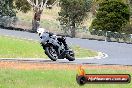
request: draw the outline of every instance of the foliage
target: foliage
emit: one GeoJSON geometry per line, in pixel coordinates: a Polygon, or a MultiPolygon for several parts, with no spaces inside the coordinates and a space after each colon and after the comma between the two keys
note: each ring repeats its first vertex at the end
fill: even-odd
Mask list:
{"type": "Polygon", "coordinates": [[[12,0],[2,0],[4,1],[0,1],[0,16],[10,16],[11,17],[16,16],[15,11],[13,9],[12,0]]]}
{"type": "Polygon", "coordinates": [[[120,32],[122,31],[122,27],[124,27],[127,23],[129,21],[130,15],[130,11],[129,6],[125,4],[122,2],[110,0],[111,1],[107,0],[109,1],[105,1],[99,4],[99,8],[97,12],[96,17],[93,21],[91,27],[93,29],[100,30],[111,31],[116,32],[114,31],[120,32]]]}
{"type": "MultiPolygon", "coordinates": [[[[4,0],[0,1],[0,14],[6,16],[4,15],[9,16],[15,16],[15,12],[16,13],[13,9],[16,9],[25,13],[31,10],[31,5],[26,1],[28,0],[4,0]]],[[[55,0],[49,0],[47,4],[49,5],[53,3],[54,3],[55,0]]],[[[36,2],[36,0],[33,0],[33,2],[36,2]]],[[[42,0],[38,0],[40,1],[42,0]]],[[[45,0],[44,1],[45,3],[45,0]]]]}
{"type": "Polygon", "coordinates": [[[126,26],[122,28],[122,31],[126,33],[127,34],[132,34],[132,23],[130,22],[129,24],[129,22],[125,25],[126,26]]]}
{"type": "Polygon", "coordinates": [[[13,0],[3,0],[1,1],[0,2],[0,25],[4,26],[5,27],[9,27],[10,25],[14,25],[17,19],[16,17],[16,13],[13,9],[13,0]]]}
{"type": "Polygon", "coordinates": [[[69,25],[73,26],[73,24],[80,24],[84,19],[85,17],[86,19],[87,13],[90,9],[91,5],[91,1],[89,0],[60,0],[60,4],[61,10],[59,13],[59,20],[62,25],[69,25]]]}
{"type": "Polygon", "coordinates": [[[76,33],[76,26],[80,26],[78,25],[82,24],[83,20],[87,17],[87,13],[90,9],[91,5],[91,0],[60,0],[60,4],[61,10],[59,13],[59,17],[58,20],[59,20],[61,25],[66,26],[66,29],[62,28],[65,32],[67,29],[67,28],[70,29],[70,34],[68,34],[72,37],[75,37],[76,33]]]}
{"type": "MultiPolygon", "coordinates": [[[[16,9],[25,13],[31,10],[32,6],[31,7],[30,2],[29,4],[27,0],[14,0],[14,6],[16,9]]],[[[50,0],[46,3],[49,5],[53,3],[54,3],[55,0],[50,0]]],[[[42,0],[38,0],[38,3],[41,3],[42,0]]],[[[33,1],[35,4],[36,2],[36,0],[30,0],[33,1]]],[[[45,1],[46,0],[44,0],[43,4],[45,1]]]]}
{"type": "Polygon", "coordinates": [[[31,5],[26,1],[28,0],[14,0],[14,5],[15,9],[16,9],[25,13],[30,10],[31,10],[31,5]]]}

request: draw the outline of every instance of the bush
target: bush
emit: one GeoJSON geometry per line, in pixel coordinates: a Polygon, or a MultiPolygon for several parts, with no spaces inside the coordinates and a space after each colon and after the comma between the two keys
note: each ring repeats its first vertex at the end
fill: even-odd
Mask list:
{"type": "Polygon", "coordinates": [[[132,24],[131,23],[127,23],[125,27],[122,28],[122,31],[128,34],[132,34],[132,24]]]}
{"type": "Polygon", "coordinates": [[[4,1],[0,1],[0,25],[6,27],[10,27],[8,26],[14,25],[17,19],[16,17],[16,13],[13,9],[12,3],[10,3],[11,1],[9,3],[9,0],[2,0],[4,1]]]}
{"type": "Polygon", "coordinates": [[[0,16],[8,16],[12,17],[16,16],[16,12],[13,10],[13,6],[11,7],[9,3],[9,1],[5,0],[4,1],[0,1],[0,16]]]}
{"type": "Polygon", "coordinates": [[[4,16],[0,17],[0,25],[4,27],[9,27],[15,25],[17,20],[18,20],[17,17],[4,16]]]}
{"type": "Polygon", "coordinates": [[[122,28],[126,25],[129,20],[130,16],[130,11],[129,6],[121,2],[115,1],[111,1],[107,0],[109,1],[104,1],[104,2],[99,4],[99,8],[97,12],[96,17],[93,21],[91,25],[91,27],[92,29],[101,30],[116,32],[122,32],[122,28]]]}

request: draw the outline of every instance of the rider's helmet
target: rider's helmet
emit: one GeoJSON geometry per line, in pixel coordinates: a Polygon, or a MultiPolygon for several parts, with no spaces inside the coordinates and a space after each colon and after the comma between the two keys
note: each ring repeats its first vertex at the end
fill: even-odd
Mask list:
{"type": "Polygon", "coordinates": [[[42,28],[38,28],[37,31],[37,32],[39,35],[39,36],[43,34],[45,31],[46,33],[46,29],[42,28]]]}

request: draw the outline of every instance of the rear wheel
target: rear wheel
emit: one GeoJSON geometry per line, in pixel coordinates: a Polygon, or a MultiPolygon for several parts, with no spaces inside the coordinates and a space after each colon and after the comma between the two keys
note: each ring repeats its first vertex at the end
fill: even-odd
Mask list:
{"type": "Polygon", "coordinates": [[[66,59],[68,59],[70,61],[74,61],[75,59],[74,52],[72,51],[68,52],[66,55],[66,59]]]}
{"type": "Polygon", "coordinates": [[[51,60],[56,61],[58,58],[56,50],[51,46],[49,47],[45,47],[45,53],[51,60]]]}

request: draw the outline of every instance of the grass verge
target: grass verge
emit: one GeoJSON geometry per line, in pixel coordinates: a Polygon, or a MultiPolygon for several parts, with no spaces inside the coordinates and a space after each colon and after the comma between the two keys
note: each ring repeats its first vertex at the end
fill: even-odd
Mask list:
{"type": "MultiPolygon", "coordinates": [[[[46,55],[45,55],[43,50],[39,43],[40,42],[28,41],[30,40],[19,39],[11,37],[11,38],[3,36],[0,36],[0,58],[47,58],[46,55]]],[[[90,57],[97,56],[97,52],[92,51],[87,49],[80,48],[79,46],[74,46],[73,49],[75,52],[75,54],[77,58],[86,57],[90,57]]]]}
{"type": "MultiPolygon", "coordinates": [[[[0,69],[0,88],[80,88],[80,86],[76,83],[76,70],[23,70],[7,69],[0,69]]],[[[81,86],[81,88],[132,88],[132,83],[128,83],[130,84],[87,84],[83,86],[81,86]]],[[[100,69],[88,69],[86,70],[88,74],[128,74],[132,75],[130,71],[122,70],[102,69],[104,70],[100,69]]]]}

